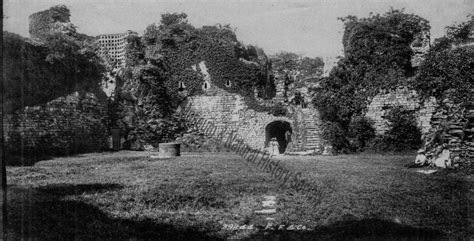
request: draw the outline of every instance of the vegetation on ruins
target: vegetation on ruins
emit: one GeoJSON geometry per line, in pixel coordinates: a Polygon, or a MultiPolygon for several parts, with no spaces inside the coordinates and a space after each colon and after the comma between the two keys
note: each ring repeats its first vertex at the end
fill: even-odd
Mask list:
{"type": "Polygon", "coordinates": [[[223,89],[249,96],[253,96],[253,88],[264,88],[266,79],[266,71],[264,63],[266,58],[262,51],[256,51],[251,47],[246,47],[239,43],[233,30],[228,26],[206,26],[198,29],[187,23],[187,15],[183,13],[163,13],[160,25],[153,24],[148,26],[143,37],[143,43],[145,47],[146,57],[154,61],[160,59],[165,63],[166,71],[170,73],[170,78],[168,82],[170,89],[177,91],[180,83],[184,83],[188,95],[202,92],[203,77],[200,70],[199,63],[204,61],[212,78],[212,83],[223,89]],[[190,67],[195,66],[196,72],[190,67]],[[264,56],[259,56],[258,52],[264,56]]]}
{"type": "MultiPolygon", "coordinates": [[[[362,115],[367,105],[376,94],[383,90],[389,90],[406,83],[408,77],[413,76],[413,69],[410,63],[413,52],[409,46],[417,36],[430,28],[427,20],[415,15],[406,13],[402,10],[391,10],[384,14],[372,14],[366,18],[359,18],[352,16],[341,18],[344,23],[345,29],[343,37],[344,55],[333,69],[328,77],[321,81],[321,88],[315,97],[313,102],[321,113],[321,118],[327,128],[323,128],[323,132],[341,132],[348,133],[352,118],[362,115]]],[[[360,146],[352,146],[346,135],[331,135],[338,137],[331,142],[336,151],[363,150],[360,146]]]]}
{"type": "Polygon", "coordinates": [[[116,98],[111,105],[122,113],[115,120],[123,120],[116,124],[121,127],[132,142],[134,147],[139,147],[146,143],[156,143],[169,140],[182,129],[171,124],[176,121],[172,111],[188,96],[203,93],[204,76],[201,62],[204,62],[208,72],[212,79],[211,84],[230,92],[241,94],[249,107],[261,111],[283,115],[288,113],[280,107],[262,106],[254,98],[255,88],[261,98],[271,98],[274,94],[273,78],[270,74],[270,62],[262,50],[253,46],[245,46],[239,43],[234,32],[228,25],[207,26],[196,28],[189,24],[185,13],[167,13],[162,15],[160,24],[152,24],[147,27],[142,38],[134,36],[129,37],[126,49],[126,68],[117,75],[118,88],[116,92],[116,98]],[[156,97],[150,98],[154,91],[159,92],[156,97]],[[142,112],[147,113],[147,107],[152,113],[143,116],[142,112]],[[161,123],[150,126],[150,122],[157,121],[161,123]]]}
{"type": "Polygon", "coordinates": [[[472,100],[471,89],[474,88],[473,82],[474,70],[474,48],[450,48],[436,51],[431,51],[426,57],[425,61],[421,64],[419,73],[412,84],[422,98],[428,98],[433,95],[439,102],[447,98],[457,103],[469,104],[472,100]]]}
{"type": "Polygon", "coordinates": [[[454,24],[446,27],[446,36],[447,38],[455,43],[461,43],[469,39],[471,32],[474,28],[474,15],[469,15],[467,20],[458,24],[454,24]]]}
{"type": "Polygon", "coordinates": [[[435,40],[435,44],[430,50],[419,68],[419,72],[415,79],[409,84],[418,92],[422,99],[426,99],[433,95],[441,104],[447,98],[457,104],[469,104],[472,100],[471,89],[474,88],[473,80],[474,72],[474,47],[451,47],[454,45],[468,40],[471,29],[474,28],[474,18],[472,15],[469,21],[457,24],[446,27],[446,36],[435,40]]]}
{"type": "Polygon", "coordinates": [[[119,92],[116,93],[116,98],[111,105],[118,114],[115,118],[116,122],[114,124],[122,129],[127,141],[125,144],[126,148],[139,149],[143,149],[146,144],[157,146],[161,142],[165,142],[174,140],[177,134],[183,129],[182,122],[178,117],[174,115],[174,110],[180,102],[178,97],[170,93],[164,84],[167,79],[167,75],[162,66],[148,64],[126,69],[124,74],[127,80],[123,82],[119,92]]]}
{"type": "Polygon", "coordinates": [[[46,35],[44,43],[33,42],[13,33],[3,32],[3,67],[4,85],[9,87],[4,89],[4,111],[9,113],[27,106],[35,106],[43,104],[56,98],[70,94],[76,91],[82,93],[89,92],[93,92],[100,96],[105,96],[100,88],[100,83],[105,72],[105,68],[100,59],[94,52],[94,47],[88,43],[60,33],[53,33],[46,35]]]}
{"type": "Polygon", "coordinates": [[[273,105],[269,111],[269,113],[275,116],[286,116],[288,114],[288,110],[283,105],[278,103],[278,104],[273,105]]]}
{"type": "Polygon", "coordinates": [[[70,23],[70,10],[64,5],[58,5],[50,8],[50,9],[38,12],[31,15],[30,20],[29,32],[32,37],[39,39],[44,39],[48,37],[48,35],[54,32],[61,32],[69,34],[76,34],[77,27],[70,23]]]}

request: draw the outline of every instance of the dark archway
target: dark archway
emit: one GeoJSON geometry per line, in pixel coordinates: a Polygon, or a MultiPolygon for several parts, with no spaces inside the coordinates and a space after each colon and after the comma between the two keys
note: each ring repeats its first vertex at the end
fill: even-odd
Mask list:
{"type": "Polygon", "coordinates": [[[273,137],[275,137],[279,145],[279,152],[280,154],[284,153],[287,147],[289,142],[291,142],[291,138],[292,130],[291,126],[289,122],[285,121],[277,120],[279,121],[274,121],[268,124],[265,128],[265,147],[267,147],[270,141],[273,137]]]}

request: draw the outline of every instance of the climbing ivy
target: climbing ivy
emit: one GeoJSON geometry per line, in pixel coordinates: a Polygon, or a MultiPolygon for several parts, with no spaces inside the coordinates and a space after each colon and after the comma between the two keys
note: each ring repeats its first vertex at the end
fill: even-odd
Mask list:
{"type": "Polygon", "coordinates": [[[410,82],[412,88],[416,90],[422,100],[433,97],[441,104],[447,98],[453,101],[457,104],[470,104],[472,101],[471,89],[474,88],[472,77],[474,74],[474,48],[470,47],[452,47],[458,44],[467,41],[472,27],[474,26],[474,17],[471,16],[470,20],[459,24],[456,24],[446,27],[446,34],[441,38],[435,40],[435,44],[430,50],[426,56],[419,69],[419,73],[414,80],[410,82]]]}
{"type": "Polygon", "coordinates": [[[196,28],[186,22],[186,13],[174,14],[162,14],[162,20],[160,25],[153,24],[148,26],[143,37],[143,43],[147,51],[147,57],[161,58],[171,76],[167,82],[169,88],[177,91],[181,82],[185,85],[188,95],[197,94],[202,92],[203,77],[199,65],[201,61],[205,63],[212,80],[217,87],[253,98],[253,88],[264,88],[267,83],[267,68],[263,51],[259,51],[254,47],[247,48],[239,43],[235,34],[229,26],[205,26],[201,28],[196,28]],[[191,66],[196,67],[194,71],[191,66]]]}
{"type": "Polygon", "coordinates": [[[75,39],[60,33],[55,33],[45,36],[46,40],[43,44],[34,44],[18,35],[6,32],[3,32],[4,36],[4,53],[3,64],[5,86],[9,86],[4,91],[4,109],[7,113],[28,106],[34,106],[44,104],[56,98],[70,94],[76,91],[82,93],[89,92],[93,92],[102,98],[106,95],[100,90],[100,85],[105,69],[100,58],[96,55],[93,47],[75,39]]]}
{"type": "Polygon", "coordinates": [[[384,14],[372,14],[365,18],[359,18],[352,16],[341,18],[344,24],[344,33],[343,37],[344,55],[330,73],[328,78],[323,78],[320,84],[321,88],[316,94],[313,103],[320,110],[321,118],[328,128],[322,130],[328,130],[327,136],[331,136],[334,149],[338,151],[351,149],[347,135],[335,135],[331,133],[348,133],[352,119],[356,116],[361,116],[372,98],[383,90],[391,90],[398,86],[407,84],[407,77],[414,75],[410,62],[413,52],[409,46],[417,36],[430,28],[427,20],[413,14],[408,14],[401,10],[392,9],[384,14]]]}

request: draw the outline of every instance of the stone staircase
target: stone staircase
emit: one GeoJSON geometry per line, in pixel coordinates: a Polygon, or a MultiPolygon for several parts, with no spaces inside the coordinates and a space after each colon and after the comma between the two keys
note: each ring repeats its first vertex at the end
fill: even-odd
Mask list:
{"type": "Polygon", "coordinates": [[[293,142],[290,142],[290,146],[288,147],[287,152],[319,152],[321,141],[320,136],[320,132],[319,113],[312,106],[308,106],[308,108],[303,108],[299,107],[294,111],[296,111],[295,128],[294,133],[298,133],[293,137],[293,142]]]}
{"type": "Polygon", "coordinates": [[[320,136],[320,132],[319,113],[313,108],[302,108],[301,110],[303,114],[303,119],[302,123],[305,128],[305,132],[304,147],[305,151],[313,150],[318,151],[319,151],[320,146],[321,142],[320,136]]]}

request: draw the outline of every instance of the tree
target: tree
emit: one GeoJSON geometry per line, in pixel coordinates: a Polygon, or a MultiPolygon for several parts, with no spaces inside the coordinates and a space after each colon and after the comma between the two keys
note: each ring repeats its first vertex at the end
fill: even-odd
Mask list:
{"type": "Polygon", "coordinates": [[[127,38],[127,43],[125,51],[126,58],[125,56],[127,66],[134,66],[140,64],[144,64],[145,54],[145,50],[144,52],[145,47],[142,42],[140,37],[139,37],[135,35],[129,35],[127,38]]]}
{"type": "Polygon", "coordinates": [[[446,98],[451,100],[456,104],[469,104],[472,100],[471,89],[474,88],[472,76],[474,76],[474,48],[470,47],[457,47],[452,44],[461,43],[468,39],[471,29],[474,28],[474,17],[470,15],[470,19],[460,24],[454,24],[446,27],[446,35],[436,40],[434,46],[430,50],[425,59],[420,66],[419,73],[414,80],[410,82],[411,86],[418,92],[422,99],[426,99],[434,96],[441,105],[446,98]]]}
{"type": "Polygon", "coordinates": [[[144,34],[143,39],[145,45],[158,45],[160,48],[168,46],[174,46],[178,43],[189,40],[192,35],[194,28],[187,21],[187,14],[183,13],[167,13],[163,14],[162,13],[160,25],[152,24],[147,27],[144,34]]]}
{"type": "Polygon", "coordinates": [[[418,92],[423,99],[426,99],[432,96],[436,98],[441,103],[446,97],[452,100],[456,103],[466,104],[472,101],[471,90],[474,86],[473,82],[474,70],[474,48],[456,48],[454,49],[443,49],[439,51],[430,52],[420,67],[419,74],[411,84],[414,89],[418,92]]]}
{"type": "Polygon", "coordinates": [[[318,57],[314,58],[304,57],[301,60],[300,67],[300,71],[302,76],[309,77],[321,76],[323,72],[324,64],[322,58],[318,57]]]}
{"type": "Polygon", "coordinates": [[[462,42],[468,40],[470,36],[471,32],[474,28],[474,16],[469,14],[468,19],[470,16],[470,19],[466,21],[459,24],[455,24],[446,27],[446,34],[447,38],[456,43],[462,42]]]}
{"type": "Polygon", "coordinates": [[[287,84],[294,82],[296,80],[301,80],[308,77],[317,77],[321,75],[324,65],[324,63],[322,59],[318,57],[314,58],[307,57],[303,57],[295,53],[289,52],[280,52],[270,58],[272,70],[278,74],[283,78],[285,78],[287,84]]]}
{"type": "Polygon", "coordinates": [[[123,88],[118,98],[120,114],[118,118],[122,120],[119,124],[127,135],[128,143],[132,149],[143,149],[144,144],[150,144],[157,147],[159,143],[174,140],[176,134],[183,129],[182,122],[173,114],[175,109],[180,102],[176,98],[166,87],[165,82],[168,77],[167,74],[161,66],[148,64],[128,68],[130,78],[123,88]]]}

